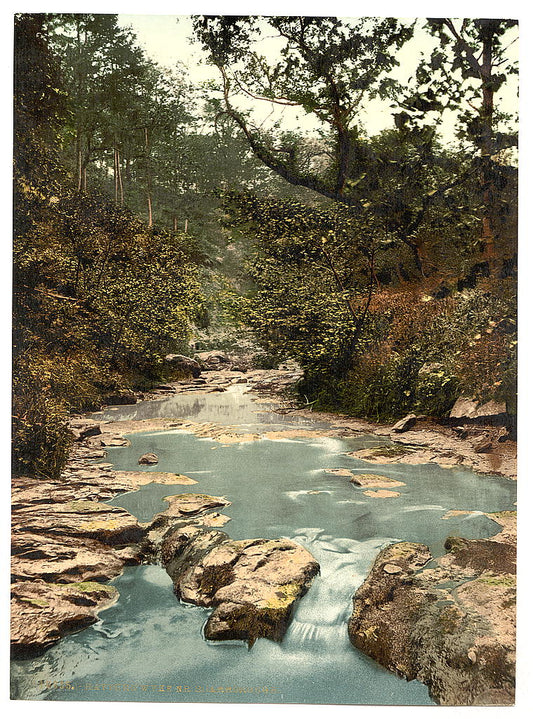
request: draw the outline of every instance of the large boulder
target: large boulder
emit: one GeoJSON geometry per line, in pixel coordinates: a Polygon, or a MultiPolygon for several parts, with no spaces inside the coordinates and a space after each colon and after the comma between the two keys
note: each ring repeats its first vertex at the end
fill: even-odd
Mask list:
{"type": "Polygon", "coordinates": [[[201,375],[202,368],[199,362],[192,358],[179,354],[167,354],[164,359],[166,365],[172,372],[188,375],[197,378],[201,375]]]}
{"type": "Polygon", "coordinates": [[[85,418],[71,418],[69,422],[69,428],[74,435],[77,441],[82,441],[87,438],[101,434],[100,424],[89,419],[85,418]]]}
{"type": "Polygon", "coordinates": [[[418,417],[414,414],[409,414],[404,417],[398,421],[392,426],[391,431],[398,433],[401,433],[410,430],[416,423],[418,417]]]}
{"type": "Polygon", "coordinates": [[[505,403],[491,400],[483,404],[471,398],[463,397],[458,398],[449,414],[449,418],[459,424],[473,422],[483,424],[503,424],[507,417],[507,409],[505,403]]]}
{"type": "Polygon", "coordinates": [[[195,358],[200,364],[205,371],[214,371],[228,369],[232,365],[232,361],[226,353],[219,351],[210,351],[206,352],[195,353],[195,358]]]}
{"type": "Polygon", "coordinates": [[[280,642],[286,631],[295,602],[306,592],[313,578],[319,571],[319,565],[306,549],[292,541],[258,539],[233,541],[223,532],[216,530],[205,531],[196,525],[172,530],[164,539],[161,552],[162,561],[173,581],[176,594],[183,601],[206,607],[215,607],[204,628],[205,638],[211,640],[242,639],[252,644],[261,636],[280,642]]]}
{"type": "Polygon", "coordinates": [[[516,512],[488,515],[503,526],[503,531],[492,539],[470,540],[450,536],[444,545],[448,554],[434,559],[426,545],[403,542],[388,547],[380,552],[368,577],[355,594],[348,630],[352,644],[390,670],[409,680],[416,679],[427,684],[433,698],[442,705],[508,705],[514,702],[516,580],[515,572],[516,512]]]}

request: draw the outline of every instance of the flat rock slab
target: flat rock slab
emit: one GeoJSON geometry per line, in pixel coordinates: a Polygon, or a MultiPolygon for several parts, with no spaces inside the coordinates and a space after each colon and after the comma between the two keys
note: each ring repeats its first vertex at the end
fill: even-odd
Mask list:
{"type": "Polygon", "coordinates": [[[141,557],[139,550],[133,547],[127,547],[112,549],[98,540],[71,536],[65,537],[27,532],[14,534],[12,545],[11,573],[12,581],[44,580],[48,582],[63,583],[93,581],[107,581],[120,574],[125,563],[130,564],[140,563],[141,557]]]}
{"type": "Polygon", "coordinates": [[[140,487],[152,483],[175,485],[192,485],[197,484],[197,481],[184,475],[168,472],[140,471],[134,471],[118,470],[114,472],[116,480],[121,481],[126,485],[130,487],[130,491],[134,491],[140,487]]]}
{"type": "Polygon", "coordinates": [[[157,516],[178,517],[196,515],[202,514],[210,510],[225,507],[231,504],[225,497],[218,497],[202,494],[179,494],[168,496],[163,498],[169,505],[168,509],[158,514],[157,516]]]}
{"type": "Polygon", "coordinates": [[[399,492],[392,491],[383,489],[377,490],[367,490],[362,493],[368,497],[375,498],[391,498],[400,496],[399,492]]]}
{"type": "Polygon", "coordinates": [[[401,481],[392,479],[384,475],[368,474],[354,474],[351,480],[352,483],[358,486],[368,488],[387,488],[405,486],[405,483],[401,481]]]}
{"type": "Polygon", "coordinates": [[[130,442],[126,438],[119,434],[111,433],[105,431],[98,435],[89,437],[87,440],[89,446],[96,447],[104,447],[108,446],[112,447],[123,446],[129,446],[130,442]]]}
{"type": "Polygon", "coordinates": [[[387,445],[380,447],[375,447],[348,452],[348,456],[374,463],[382,464],[398,462],[407,463],[409,456],[413,450],[403,446],[393,445],[387,445]]]}
{"type": "Polygon", "coordinates": [[[509,705],[514,703],[516,579],[515,573],[516,512],[486,514],[502,526],[502,531],[492,539],[471,540],[451,536],[446,542],[447,555],[434,559],[426,545],[403,542],[388,547],[380,552],[368,577],[354,595],[353,610],[348,629],[351,643],[390,670],[410,680],[415,678],[427,684],[431,695],[441,705],[509,705]]]}
{"type": "Polygon", "coordinates": [[[351,479],[354,476],[352,471],[348,469],[344,468],[328,468],[323,471],[329,474],[337,476],[346,477],[351,479]]]}
{"type": "Polygon", "coordinates": [[[12,530],[14,535],[21,532],[30,532],[36,534],[58,535],[65,537],[71,536],[97,539],[105,544],[114,545],[122,545],[138,542],[142,537],[144,531],[136,518],[120,507],[114,507],[94,501],[79,500],[69,502],[46,505],[46,511],[39,505],[20,508],[12,512],[12,530]]]}
{"type": "Polygon", "coordinates": [[[61,584],[40,581],[18,582],[12,586],[11,613],[11,647],[13,656],[23,658],[38,655],[60,640],[63,636],[75,632],[96,622],[98,612],[114,603],[118,596],[118,591],[113,587],[100,584],[96,582],[88,582],[61,584]]]}

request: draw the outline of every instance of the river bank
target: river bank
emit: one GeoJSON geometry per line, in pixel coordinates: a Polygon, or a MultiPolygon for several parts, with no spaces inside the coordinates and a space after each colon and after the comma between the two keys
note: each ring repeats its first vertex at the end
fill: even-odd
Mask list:
{"type": "MultiPolygon", "coordinates": [[[[194,384],[187,382],[173,383],[154,393],[153,401],[108,410],[103,420],[97,416],[73,418],[72,426],[78,441],[61,481],[44,483],[21,477],[14,483],[14,627],[15,645],[40,651],[68,634],[96,621],[97,613],[117,601],[116,589],[104,582],[122,573],[125,567],[149,561],[145,540],[152,530],[154,520],[143,523],[126,510],[103,503],[114,497],[145,487],[147,482],[172,485],[192,485],[199,481],[191,476],[138,467],[139,471],[117,469],[104,460],[108,451],[116,458],[120,447],[127,448],[136,433],[184,432],[204,441],[210,440],[221,449],[256,444],[263,440],[274,442],[353,438],[370,433],[383,439],[383,446],[376,439],[372,447],[353,450],[349,461],[376,462],[380,465],[433,464],[444,468],[471,466],[477,458],[482,471],[496,475],[487,458],[475,452],[468,440],[454,437],[425,426],[416,430],[423,435],[415,443],[407,430],[393,446],[390,440],[398,438],[391,427],[374,428],[370,423],[360,423],[349,418],[321,415],[273,401],[269,394],[294,380],[294,372],[264,371],[246,373],[224,372],[208,373],[205,382],[194,384]],[[215,398],[236,385],[240,386],[238,395],[228,391],[228,400],[249,391],[263,395],[255,404],[257,410],[278,408],[281,418],[294,417],[293,424],[285,428],[254,427],[202,420],[213,410],[206,397],[215,398]],[[146,409],[152,414],[169,407],[168,400],[176,395],[183,401],[203,394],[194,420],[154,416],[144,419],[138,416],[146,409]],[[426,438],[436,443],[429,449],[420,443],[426,438]],[[137,417],[124,419],[128,413],[137,417]],[[312,416],[313,424],[305,420],[312,416]]],[[[201,501],[196,507],[198,514],[188,514],[188,523],[194,519],[208,532],[224,525],[228,518],[217,510],[224,508],[225,498],[210,496],[206,507],[201,501]]],[[[307,495],[325,496],[324,490],[310,485],[307,495]]],[[[411,580],[411,571],[407,568],[402,586],[411,580]]],[[[199,565],[209,552],[203,552],[194,563],[199,565]]],[[[293,593],[289,598],[294,604],[299,592],[293,593]]]]}
{"type": "MultiPolygon", "coordinates": [[[[246,384],[247,390],[257,396],[256,402],[268,402],[270,409],[284,416],[291,415],[323,422],[329,425],[323,432],[329,436],[355,436],[359,434],[372,434],[386,438],[396,444],[394,454],[377,450],[359,455],[365,461],[416,464],[435,463],[445,467],[461,465],[469,467],[479,474],[495,474],[515,479],[517,475],[517,452],[516,443],[502,425],[472,421],[465,416],[465,423],[458,421],[451,425],[426,417],[414,417],[405,429],[397,430],[396,423],[381,423],[353,418],[347,415],[317,411],[298,404],[290,396],[290,387],[301,377],[297,369],[282,370],[252,370],[245,373],[226,370],[204,372],[201,379],[170,382],[154,392],[141,395],[144,401],[155,401],[179,394],[188,393],[201,394],[223,391],[234,384],[246,384]]],[[[136,426],[130,423],[125,431],[136,431],[136,426]]],[[[158,428],[166,428],[163,421],[158,428]]],[[[111,424],[110,429],[117,429],[111,424]]]]}

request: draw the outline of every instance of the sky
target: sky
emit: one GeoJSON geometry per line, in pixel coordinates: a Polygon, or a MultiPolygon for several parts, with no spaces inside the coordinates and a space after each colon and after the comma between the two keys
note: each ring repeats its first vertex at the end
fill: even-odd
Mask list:
{"type": "MultiPolygon", "coordinates": [[[[192,34],[192,24],[190,16],[162,15],[119,14],[120,25],[131,27],[148,56],[163,66],[174,67],[179,62],[186,66],[189,78],[196,83],[211,79],[220,80],[218,71],[206,63],[200,48],[190,43],[189,39],[192,34]]],[[[424,33],[419,33],[414,41],[406,44],[398,53],[399,67],[394,70],[393,75],[404,84],[414,72],[422,54],[428,55],[435,44],[435,39],[424,33]]],[[[313,130],[318,126],[313,116],[298,111],[291,107],[283,108],[259,101],[255,116],[259,122],[282,117],[285,129],[313,130]]],[[[374,135],[384,129],[393,127],[393,120],[388,104],[379,100],[374,100],[366,105],[365,109],[361,114],[361,120],[369,135],[374,135]]],[[[511,112],[517,111],[517,78],[511,78],[501,94],[502,106],[511,112]]],[[[454,134],[454,118],[449,113],[442,126],[443,139],[447,142],[453,142],[454,134]]],[[[275,46],[272,40],[263,42],[262,52],[268,54],[275,46]]],[[[509,48],[514,57],[518,57],[518,41],[509,48]]]]}

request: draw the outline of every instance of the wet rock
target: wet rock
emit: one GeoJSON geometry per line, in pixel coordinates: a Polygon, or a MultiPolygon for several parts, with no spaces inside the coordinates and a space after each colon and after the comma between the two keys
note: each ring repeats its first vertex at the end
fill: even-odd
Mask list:
{"type": "Polygon", "coordinates": [[[47,582],[62,583],[93,581],[101,582],[110,580],[120,574],[124,565],[140,563],[140,552],[132,547],[125,551],[118,549],[114,550],[95,539],[71,536],[67,538],[27,532],[13,536],[11,570],[12,581],[20,581],[43,580],[47,582]]]}
{"type": "Polygon", "coordinates": [[[351,482],[356,485],[361,487],[384,488],[403,486],[405,486],[405,483],[401,481],[392,479],[383,475],[369,474],[357,474],[352,476],[351,482]]]}
{"type": "Polygon", "coordinates": [[[366,461],[380,464],[391,463],[400,461],[405,464],[408,455],[413,451],[411,448],[395,445],[387,445],[348,452],[347,455],[359,459],[363,459],[366,461]]]}
{"type": "Polygon", "coordinates": [[[127,446],[130,444],[128,440],[121,435],[104,431],[99,436],[92,436],[88,438],[88,442],[89,446],[94,447],[119,446],[127,446]]]}
{"type": "Polygon", "coordinates": [[[216,530],[206,531],[193,527],[174,530],[164,539],[161,555],[167,571],[172,578],[177,596],[184,601],[215,609],[206,624],[204,631],[206,639],[213,640],[242,639],[251,644],[260,636],[280,641],[286,631],[294,604],[307,590],[313,578],[319,572],[319,565],[303,547],[289,540],[270,540],[260,539],[232,541],[222,532],[216,530]]]}
{"type": "Polygon", "coordinates": [[[206,352],[195,353],[195,359],[205,371],[215,371],[223,369],[228,369],[232,362],[228,355],[226,353],[219,351],[210,351],[206,352]]]}
{"type": "Polygon", "coordinates": [[[119,470],[113,473],[115,480],[126,488],[122,491],[133,491],[144,485],[151,483],[185,485],[192,485],[197,484],[197,481],[185,475],[168,472],[155,472],[119,470]]]}
{"type": "Polygon", "coordinates": [[[167,510],[158,514],[157,516],[175,517],[197,515],[213,509],[226,507],[232,504],[224,497],[218,497],[202,494],[180,494],[164,497],[164,500],[168,502],[169,506],[167,510]]]}
{"type": "Polygon", "coordinates": [[[156,386],[155,386],[152,391],[157,392],[172,393],[173,395],[176,391],[176,387],[172,385],[168,384],[160,384],[156,386]]]}
{"type": "Polygon", "coordinates": [[[144,453],[138,460],[138,464],[145,465],[153,465],[158,464],[159,460],[158,456],[154,453],[144,453]]]}
{"type": "Polygon", "coordinates": [[[120,405],[132,405],[137,403],[137,396],[133,391],[129,390],[120,390],[119,392],[107,395],[104,398],[104,404],[109,406],[120,405]]]}
{"type": "Polygon", "coordinates": [[[71,418],[69,422],[69,427],[77,440],[80,441],[87,438],[87,437],[94,436],[101,434],[100,424],[85,418],[71,418]]]}
{"type": "Polygon", "coordinates": [[[442,558],[441,562],[442,566],[455,566],[481,574],[486,570],[497,574],[516,574],[516,546],[512,543],[486,539],[472,540],[451,536],[446,539],[444,546],[449,555],[442,558]]]}
{"type": "Polygon", "coordinates": [[[368,497],[375,498],[391,498],[400,496],[399,492],[392,491],[383,489],[377,490],[367,490],[362,493],[368,497]]]}
{"type": "Polygon", "coordinates": [[[414,414],[408,414],[397,422],[392,426],[391,431],[398,433],[404,432],[411,429],[415,425],[418,417],[414,414]]]}
{"type": "Polygon", "coordinates": [[[479,453],[487,453],[491,452],[493,448],[492,441],[487,437],[481,437],[472,444],[474,452],[479,453]]]}
{"type": "Polygon", "coordinates": [[[191,375],[194,379],[200,376],[202,368],[199,362],[192,358],[179,354],[169,354],[165,356],[165,362],[168,367],[175,372],[191,375]]]}
{"type": "Polygon", "coordinates": [[[11,612],[11,643],[12,655],[18,659],[38,655],[59,641],[62,637],[88,626],[96,621],[98,612],[114,603],[119,593],[114,587],[91,582],[60,584],[41,581],[17,582],[12,587],[11,612]]]}
{"type": "Polygon", "coordinates": [[[514,702],[515,627],[516,582],[515,577],[516,513],[508,512],[488,515],[503,526],[502,532],[489,540],[470,540],[449,536],[445,546],[449,553],[434,560],[426,545],[403,542],[388,547],[380,552],[369,575],[354,597],[353,610],[348,629],[351,643],[390,670],[410,680],[415,678],[427,684],[431,695],[438,703],[446,705],[508,705],[514,702]]]}
{"type": "Polygon", "coordinates": [[[49,504],[44,512],[42,505],[32,505],[12,511],[12,530],[15,540],[17,534],[28,532],[36,534],[45,534],[55,536],[93,538],[110,545],[123,545],[138,542],[143,534],[143,530],[135,518],[125,510],[95,501],[77,500],[69,502],[49,504]]]}

